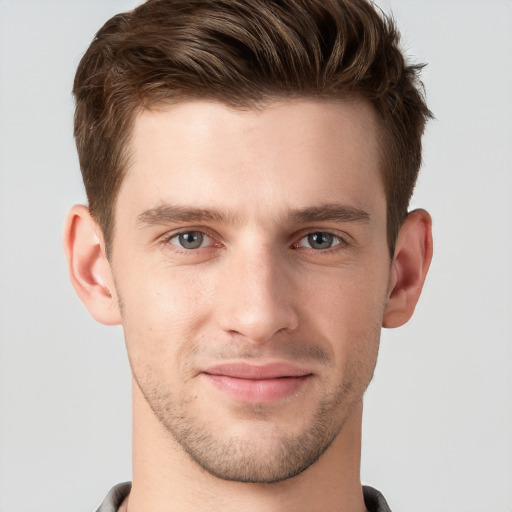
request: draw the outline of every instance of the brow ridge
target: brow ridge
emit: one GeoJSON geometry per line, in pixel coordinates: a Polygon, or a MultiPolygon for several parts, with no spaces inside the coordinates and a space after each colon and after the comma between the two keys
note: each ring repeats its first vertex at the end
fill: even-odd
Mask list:
{"type": "MultiPolygon", "coordinates": [[[[144,211],[137,218],[137,225],[161,225],[170,224],[178,222],[216,222],[220,223],[229,220],[234,221],[234,217],[218,210],[184,205],[174,205],[165,203],[144,211]]],[[[370,215],[362,209],[351,205],[333,204],[329,203],[320,206],[306,207],[293,210],[288,214],[288,220],[292,223],[302,224],[306,223],[327,221],[344,222],[366,222],[370,220],[370,215]]]]}
{"type": "Polygon", "coordinates": [[[172,223],[177,222],[220,222],[224,221],[226,216],[222,213],[216,210],[178,205],[162,204],[144,211],[137,218],[137,225],[155,225],[172,223]]]}
{"type": "Polygon", "coordinates": [[[370,215],[365,210],[351,205],[331,204],[325,204],[319,206],[302,208],[295,210],[290,213],[290,220],[297,223],[320,222],[325,221],[348,222],[366,222],[370,220],[370,215]]]}

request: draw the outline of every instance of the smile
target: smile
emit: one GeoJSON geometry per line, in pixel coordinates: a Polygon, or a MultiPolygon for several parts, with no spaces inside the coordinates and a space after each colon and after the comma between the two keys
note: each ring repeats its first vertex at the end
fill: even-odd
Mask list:
{"type": "Polygon", "coordinates": [[[312,373],[286,363],[274,363],[263,365],[253,365],[245,363],[222,364],[208,369],[202,373],[214,387],[237,401],[252,403],[268,403],[280,400],[297,393],[304,384],[312,377],[312,373]]]}

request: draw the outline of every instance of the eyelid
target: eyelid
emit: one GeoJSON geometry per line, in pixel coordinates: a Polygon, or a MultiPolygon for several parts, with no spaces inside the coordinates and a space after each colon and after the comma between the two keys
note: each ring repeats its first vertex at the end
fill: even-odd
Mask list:
{"type": "Polygon", "coordinates": [[[166,233],[159,237],[159,242],[164,245],[172,245],[176,250],[189,253],[214,247],[221,246],[220,237],[217,233],[210,229],[203,227],[188,226],[186,227],[181,227],[166,233]],[[195,249],[185,249],[176,244],[172,244],[171,240],[183,234],[192,232],[197,232],[201,233],[210,239],[213,242],[206,246],[195,249]]]}
{"type": "Polygon", "coordinates": [[[315,231],[308,234],[300,238],[296,245],[299,247],[304,247],[318,251],[324,252],[339,246],[341,245],[345,245],[346,243],[341,237],[335,234],[329,232],[323,231],[315,231]],[[307,245],[302,245],[301,242],[308,239],[310,235],[319,233],[331,235],[333,239],[333,245],[325,249],[315,249],[307,245]]]}
{"type": "MultiPolygon", "coordinates": [[[[202,250],[220,247],[224,245],[219,234],[210,228],[193,226],[177,228],[158,237],[158,241],[163,245],[172,245],[175,250],[190,254],[202,250]],[[212,243],[206,246],[195,249],[185,249],[176,244],[170,244],[172,239],[182,234],[192,232],[200,232],[210,239],[212,243]]],[[[355,240],[350,234],[333,229],[323,228],[306,228],[293,235],[291,247],[295,249],[302,247],[307,250],[308,249],[317,253],[334,251],[342,247],[347,247],[354,244],[355,240]],[[315,233],[323,233],[331,235],[339,242],[329,248],[321,250],[299,245],[299,242],[308,236],[315,233]]]]}
{"type": "Polygon", "coordinates": [[[344,232],[340,232],[339,230],[326,228],[307,228],[295,234],[293,238],[296,241],[291,245],[297,246],[299,242],[310,235],[317,233],[329,234],[341,242],[332,248],[336,247],[339,245],[353,245],[355,242],[354,238],[348,233],[344,232]]]}
{"type": "Polygon", "coordinates": [[[203,249],[212,245],[213,238],[201,231],[193,230],[195,231],[184,231],[174,234],[168,238],[168,243],[175,245],[179,248],[185,250],[189,251],[203,249]],[[203,237],[200,247],[194,248],[186,248],[181,246],[177,243],[173,243],[173,240],[179,240],[180,236],[188,233],[200,233],[203,237]]]}

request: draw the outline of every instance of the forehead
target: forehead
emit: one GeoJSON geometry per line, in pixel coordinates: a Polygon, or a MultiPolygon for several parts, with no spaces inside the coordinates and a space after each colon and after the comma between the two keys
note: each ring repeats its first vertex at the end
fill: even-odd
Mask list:
{"type": "Polygon", "coordinates": [[[191,101],[141,111],[135,118],[130,147],[130,163],[119,194],[118,209],[124,208],[125,196],[136,196],[141,208],[155,207],[158,202],[195,205],[207,208],[218,206],[254,214],[266,212],[270,215],[279,209],[310,207],[320,203],[347,202],[357,207],[368,208],[367,202],[383,198],[384,192],[379,166],[378,129],[375,113],[369,104],[356,100],[316,101],[303,99],[272,102],[254,109],[236,109],[214,101],[191,101]]]}

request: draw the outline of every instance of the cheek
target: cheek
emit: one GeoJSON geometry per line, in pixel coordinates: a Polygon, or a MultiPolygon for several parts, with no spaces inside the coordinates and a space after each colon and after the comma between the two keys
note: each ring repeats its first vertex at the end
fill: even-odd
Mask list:
{"type": "Polygon", "coordinates": [[[338,269],[326,280],[313,279],[305,288],[311,291],[307,303],[305,295],[301,301],[309,305],[303,311],[313,332],[321,333],[323,338],[328,340],[337,368],[345,368],[349,365],[373,366],[377,355],[383,314],[386,298],[388,271],[381,267],[369,272],[367,265],[360,268],[338,269]]]}
{"type": "Polygon", "coordinates": [[[132,272],[128,277],[119,272],[116,281],[116,286],[120,300],[125,336],[130,358],[161,360],[165,363],[167,359],[173,358],[176,351],[181,350],[188,340],[197,338],[197,334],[204,326],[212,300],[205,279],[197,279],[195,273],[178,269],[159,269],[155,267],[146,270],[140,269],[135,276],[132,272]]]}

